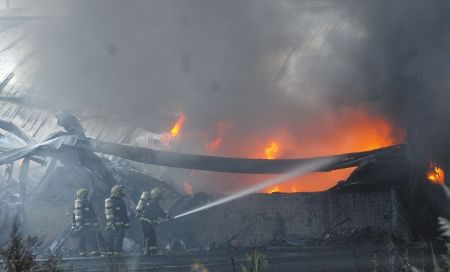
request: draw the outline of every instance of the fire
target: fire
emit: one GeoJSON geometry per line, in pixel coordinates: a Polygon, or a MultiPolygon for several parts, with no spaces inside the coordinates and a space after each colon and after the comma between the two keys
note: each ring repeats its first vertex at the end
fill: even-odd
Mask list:
{"type": "Polygon", "coordinates": [[[180,113],[178,117],[176,122],[170,131],[170,133],[172,137],[176,137],[180,132],[183,127],[186,120],[186,118],[185,114],[181,113],[180,113]]]}
{"type": "MultiPolygon", "coordinates": [[[[351,173],[355,168],[349,168],[347,169],[343,169],[335,170],[331,172],[317,173],[311,173],[299,178],[295,178],[284,183],[278,185],[276,189],[282,192],[288,192],[292,193],[303,192],[310,192],[321,191],[326,190],[336,185],[340,181],[345,180],[351,173]],[[296,189],[298,185],[299,189],[296,189]]],[[[262,191],[265,193],[271,193],[276,187],[270,187],[262,191]]]]}
{"type": "MultiPolygon", "coordinates": [[[[230,120],[222,120],[214,125],[207,134],[200,134],[198,139],[202,139],[203,146],[208,154],[217,156],[274,159],[285,159],[315,157],[365,151],[397,144],[403,142],[405,133],[403,128],[395,126],[382,116],[371,114],[365,108],[343,108],[336,112],[325,112],[321,115],[313,118],[299,119],[299,123],[286,123],[290,120],[281,120],[277,123],[273,124],[271,130],[263,131],[249,127],[242,127],[230,120]]],[[[350,168],[323,173],[313,173],[287,181],[283,183],[263,190],[264,193],[281,192],[311,192],[327,190],[335,186],[339,182],[346,179],[354,169],[350,168]]],[[[205,189],[200,187],[199,190],[209,190],[213,193],[218,191],[225,193],[232,192],[270,178],[270,175],[252,175],[207,173],[202,172],[195,178],[198,183],[215,184],[205,189]]]]}
{"type": "Polygon", "coordinates": [[[265,155],[266,159],[273,159],[277,158],[277,156],[280,150],[279,145],[279,144],[273,141],[272,141],[269,146],[265,148],[265,155]]]}
{"type": "Polygon", "coordinates": [[[160,137],[161,142],[165,144],[165,145],[169,145],[173,140],[179,136],[184,125],[186,121],[186,116],[185,114],[181,112],[178,116],[176,122],[170,130],[171,131],[167,131],[161,134],[160,137]]]}
{"type": "MultiPolygon", "coordinates": [[[[345,153],[365,151],[383,147],[399,143],[403,141],[404,133],[400,128],[395,127],[384,118],[377,116],[373,116],[363,111],[353,109],[341,112],[338,116],[329,116],[321,120],[313,120],[312,123],[300,128],[298,134],[293,135],[292,129],[288,131],[282,129],[274,131],[270,138],[272,139],[269,146],[259,147],[264,151],[266,159],[283,158],[289,158],[310,157],[332,155],[345,153]]],[[[264,192],[269,193],[276,189],[282,192],[301,192],[322,191],[335,186],[338,182],[346,179],[355,168],[348,169],[342,169],[324,173],[312,173],[277,185],[277,188],[271,187],[264,190],[264,192]]],[[[250,151],[249,153],[257,154],[257,151],[250,151]]]]}
{"type": "Polygon", "coordinates": [[[279,187],[277,186],[273,187],[270,191],[267,192],[270,193],[279,193],[280,191],[279,187]]]}
{"type": "Polygon", "coordinates": [[[433,162],[430,162],[429,169],[427,173],[427,177],[429,181],[436,184],[443,185],[445,182],[445,174],[442,168],[441,168],[433,162]]]}

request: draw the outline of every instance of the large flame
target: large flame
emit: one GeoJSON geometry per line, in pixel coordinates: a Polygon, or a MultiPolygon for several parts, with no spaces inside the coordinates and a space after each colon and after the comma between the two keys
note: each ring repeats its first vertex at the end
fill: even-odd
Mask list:
{"type": "MultiPolygon", "coordinates": [[[[375,117],[360,111],[352,111],[344,115],[345,119],[339,120],[334,120],[335,124],[329,132],[325,128],[324,132],[315,134],[305,130],[305,138],[300,134],[299,138],[295,139],[283,133],[279,133],[278,148],[286,151],[277,157],[309,157],[365,151],[383,147],[395,144],[401,141],[403,137],[403,132],[398,132],[386,119],[379,117],[375,117]],[[293,151],[288,153],[289,149],[293,151]]],[[[341,180],[345,180],[355,168],[348,168],[325,173],[312,173],[300,178],[289,181],[278,186],[278,191],[289,192],[320,191],[328,189],[334,186],[341,180]]],[[[320,125],[328,125],[319,123],[313,126],[317,131],[321,131],[320,125]]],[[[271,193],[275,188],[267,188],[265,192],[271,193]]]]}
{"type": "MultiPolygon", "coordinates": [[[[281,125],[270,132],[262,133],[258,130],[253,134],[239,136],[234,138],[230,137],[224,137],[222,132],[218,137],[213,137],[206,145],[208,152],[215,155],[235,156],[255,158],[264,158],[268,159],[310,157],[331,155],[371,150],[403,142],[404,132],[401,128],[395,127],[383,117],[371,115],[362,109],[348,109],[335,114],[325,115],[319,118],[312,120],[308,123],[303,122],[298,128],[294,126],[285,128],[281,125]]],[[[340,180],[345,180],[354,169],[350,168],[324,173],[314,173],[277,185],[278,187],[268,188],[263,192],[301,192],[322,191],[334,187],[340,180]]],[[[225,180],[236,180],[243,186],[253,184],[266,177],[257,175],[237,176],[228,173],[225,180]]],[[[219,190],[226,189],[230,181],[224,181],[225,185],[216,185],[219,190]]],[[[228,135],[232,135],[232,125],[227,125],[228,135]]],[[[218,179],[211,176],[205,179],[218,179]]],[[[235,184],[233,190],[240,186],[235,184]]]]}
{"type": "Polygon", "coordinates": [[[443,185],[445,182],[445,175],[444,170],[433,162],[430,162],[429,169],[427,173],[427,177],[430,182],[437,184],[443,185]]]}
{"type": "MultiPolygon", "coordinates": [[[[404,140],[404,129],[391,124],[388,120],[378,115],[374,115],[363,108],[342,109],[337,113],[327,113],[312,119],[301,119],[298,124],[286,124],[280,119],[280,123],[271,129],[263,128],[264,130],[248,127],[243,130],[242,126],[234,124],[232,120],[223,120],[215,125],[206,133],[202,131],[190,131],[185,136],[199,140],[206,153],[215,156],[242,157],[264,159],[281,159],[301,158],[333,155],[371,150],[400,143],[404,140]]],[[[187,194],[193,186],[196,190],[214,193],[231,193],[271,177],[267,175],[248,175],[199,171],[194,178],[189,178],[184,188],[187,194]]],[[[263,192],[310,192],[327,190],[348,177],[355,168],[349,168],[323,173],[312,173],[277,185],[277,187],[268,188],[263,192]]],[[[172,140],[174,134],[178,136],[186,120],[185,114],[181,114],[169,134],[172,140]]]]}

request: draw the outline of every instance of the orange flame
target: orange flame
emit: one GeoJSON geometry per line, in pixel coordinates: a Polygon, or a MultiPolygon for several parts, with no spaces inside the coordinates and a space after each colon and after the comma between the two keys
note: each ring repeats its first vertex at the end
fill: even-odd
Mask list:
{"type": "MultiPolygon", "coordinates": [[[[280,133],[275,137],[279,146],[283,145],[283,152],[279,151],[275,158],[292,157],[306,157],[323,156],[337,154],[370,150],[387,146],[401,142],[404,136],[404,132],[400,129],[392,126],[388,121],[380,117],[375,117],[358,110],[351,110],[343,113],[342,119],[338,119],[333,122],[334,126],[330,126],[330,119],[326,119],[322,122],[317,120],[308,127],[304,129],[304,133],[299,134],[295,139],[290,134],[280,133]]],[[[328,189],[334,186],[340,181],[346,179],[355,168],[347,168],[324,173],[311,173],[299,178],[293,179],[282,184],[277,184],[279,190],[283,192],[310,191],[320,191],[328,189]],[[301,183],[301,188],[295,190],[291,187],[297,188],[301,183]]],[[[276,187],[269,187],[263,191],[270,194],[276,187]]],[[[438,175],[443,180],[443,170],[438,175]]],[[[266,146],[265,151],[270,150],[266,146]]]]}
{"type": "Polygon", "coordinates": [[[280,150],[279,145],[279,144],[274,141],[272,141],[269,146],[265,148],[265,155],[266,159],[273,159],[277,158],[277,156],[280,150]]]}
{"type": "Polygon", "coordinates": [[[175,124],[170,131],[170,133],[172,137],[176,137],[180,132],[183,127],[186,120],[186,118],[185,114],[181,113],[180,113],[175,124]]]}
{"type": "Polygon", "coordinates": [[[427,177],[429,181],[436,184],[443,185],[445,182],[445,175],[444,170],[437,165],[433,162],[430,162],[429,169],[427,173],[427,177]]]}
{"type": "MultiPolygon", "coordinates": [[[[403,128],[395,126],[382,116],[373,114],[363,107],[350,107],[346,108],[340,108],[338,112],[326,112],[314,118],[303,119],[298,123],[287,123],[282,119],[272,129],[268,135],[252,129],[236,131],[232,120],[222,121],[216,124],[214,128],[205,136],[204,147],[210,154],[222,156],[254,158],[277,159],[281,158],[286,159],[334,155],[346,153],[365,151],[400,143],[404,140],[405,132],[403,128]]],[[[284,182],[263,190],[264,193],[278,192],[310,192],[328,190],[341,181],[346,179],[355,168],[348,168],[322,173],[313,173],[284,182]]],[[[214,189],[223,192],[232,192],[243,187],[260,182],[271,177],[267,175],[242,175],[238,176],[233,174],[219,175],[212,173],[200,173],[197,179],[215,183],[214,189]]]]}
{"type": "Polygon", "coordinates": [[[267,192],[270,193],[279,193],[280,191],[279,187],[277,186],[273,187],[270,191],[267,192]]]}

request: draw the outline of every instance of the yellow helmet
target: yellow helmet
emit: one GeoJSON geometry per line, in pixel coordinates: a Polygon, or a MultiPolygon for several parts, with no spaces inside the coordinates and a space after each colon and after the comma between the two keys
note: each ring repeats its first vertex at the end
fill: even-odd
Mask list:
{"type": "Polygon", "coordinates": [[[120,197],[124,195],[124,186],[122,185],[116,185],[111,188],[111,196],[113,196],[120,197]]]}
{"type": "Polygon", "coordinates": [[[89,191],[86,189],[82,188],[76,191],[78,192],[76,194],[78,199],[83,199],[87,198],[89,191]]]}

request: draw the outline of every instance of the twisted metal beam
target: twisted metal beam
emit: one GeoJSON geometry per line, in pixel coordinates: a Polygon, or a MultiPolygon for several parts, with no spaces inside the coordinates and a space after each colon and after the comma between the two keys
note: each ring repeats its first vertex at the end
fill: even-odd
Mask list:
{"type": "Polygon", "coordinates": [[[14,149],[4,152],[0,154],[0,164],[8,163],[29,156],[56,156],[66,148],[74,149],[79,149],[111,155],[138,162],[163,166],[179,168],[232,173],[263,174],[273,174],[284,173],[302,165],[331,159],[334,163],[328,165],[317,170],[320,171],[327,171],[358,166],[363,162],[378,158],[406,158],[406,150],[405,145],[397,145],[368,151],[343,154],[339,155],[308,158],[292,159],[277,159],[273,160],[209,156],[166,151],[139,147],[129,145],[105,142],[83,137],[71,135],[64,135],[42,143],[22,148],[14,149]]]}

